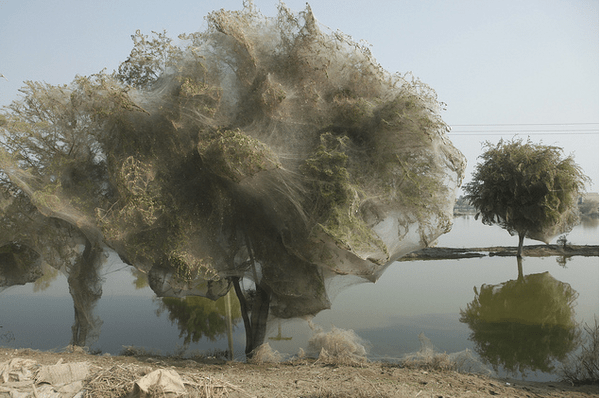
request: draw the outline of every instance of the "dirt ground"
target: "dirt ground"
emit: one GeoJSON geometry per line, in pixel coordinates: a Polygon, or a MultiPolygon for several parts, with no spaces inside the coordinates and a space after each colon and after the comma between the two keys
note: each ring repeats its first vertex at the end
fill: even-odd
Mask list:
{"type": "MultiPolygon", "coordinates": [[[[357,397],[361,398],[390,397],[485,397],[489,396],[514,397],[598,397],[598,385],[576,387],[563,383],[539,383],[497,379],[476,375],[462,374],[450,371],[430,371],[402,368],[386,364],[370,362],[350,366],[326,364],[317,360],[298,360],[294,362],[251,364],[213,360],[213,363],[201,363],[197,361],[157,357],[103,356],[89,355],[82,351],[57,353],[0,348],[0,365],[15,358],[34,360],[37,366],[87,362],[89,371],[83,383],[84,392],[81,397],[123,397],[132,391],[134,382],[144,375],[158,369],[173,369],[181,378],[187,391],[183,396],[196,397],[277,397],[336,398],[357,397]]],[[[163,391],[156,390],[147,397],[168,397],[163,391]]],[[[4,384],[0,378],[0,397],[4,396],[1,389],[4,384]]]]}

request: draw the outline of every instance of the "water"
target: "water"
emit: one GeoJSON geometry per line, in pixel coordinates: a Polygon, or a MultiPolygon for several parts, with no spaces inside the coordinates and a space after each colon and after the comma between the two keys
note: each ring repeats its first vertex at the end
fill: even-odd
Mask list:
{"type": "MultiPolygon", "coordinates": [[[[460,322],[460,314],[475,298],[474,287],[479,293],[485,283],[500,292],[503,283],[519,278],[518,266],[515,257],[487,257],[471,259],[401,262],[394,263],[376,284],[358,284],[341,291],[335,298],[331,309],[321,312],[312,321],[327,331],[334,324],[337,328],[352,329],[368,344],[370,359],[393,360],[420,349],[418,335],[422,332],[431,340],[437,351],[451,353],[469,349],[476,352],[478,343],[482,344],[482,334],[475,335],[469,324],[460,322]]],[[[216,327],[196,322],[196,326],[204,328],[193,338],[182,325],[193,323],[188,313],[168,308],[145,284],[143,277],[119,261],[116,256],[109,256],[101,271],[104,280],[102,297],[96,301],[89,321],[98,327],[87,334],[91,349],[116,354],[129,345],[164,354],[175,353],[187,347],[188,351],[225,350],[228,346],[223,309],[212,302],[196,302],[195,306],[211,316],[216,327]],[[189,345],[184,344],[186,335],[190,341],[189,345]]],[[[65,274],[57,273],[54,279],[43,284],[39,281],[21,286],[13,286],[0,292],[0,345],[58,351],[71,343],[74,308],[65,274]]],[[[525,257],[522,264],[524,279],[544,278],[545,286],[569,287],[578,294],[573,307],[575,321],[591,324],[598,315],[598,257],[574,257],[561,266],[556,257],[534,258],[525,257]]],[[[445,247],[468,247],[516,244],[517,239],[499,228],[485,226],[471,217],[459,217],[452,232],[440,238],[437,245],[445,247]]],[[[560,344],[544,345],[543,341],[555,341],[557,337],[550,332],[522,330],[517,327],[511,333],[528,333],[540,338],[527,344],[536,346],[537,366],[523,369],[526,374],[508,372],[500,366],[498,374],[504,376],[523,377],[530,380],[554,380],[556,376],[544,371],[544,362],[568,345],[568,338],[561,338],[560,344]]],[[[300,347],[306,348],[312,331],[305,320],[271,323],[268,335],[271,346],[281,352],[296,354],[300,347]]],[[[579,225],[566,238],[576,244],[598,244],[598,221],[579,225]]],[[[242,359],[245,337],[239,313],[234,308],[233,346],[236,359],[242,359]]],[[[505,351],[523,352],[524,348],[508,339],[493,342],[505,351]]],[[[547,305],[532,303],[536,314],[543,313],[547,305]]],[[[489,360],[506,365],[506,358],[490,355],[489,360]]]]}
{"type": "MultiPolygon", "coordinates": [[[[506,231],[496,225],[490,226],[482,224],[480,220],[475,220],[474,216],[468,215],[455,218],[453,228],[451,232],[438,238],[437,242],[437,246],[442,247],[478,247],[501,246],[517,246],[518,242],[518,236],[512,236],[506,231]]],[[[598,245],[599,240],[598,227],[598,219],[591,220],[587,219],[566,235],[568,242],[580,245],[598,245]]],[[[524,245],[536,245],[543,244],[541,242],[525,238],[524,245]]],[[[559,236],[556,236],[551,243],[555,243],[559,236]]]]}
{"type": "MultiPolygon", "coordinates": [[[[138,276],[127,266],[119,262],[116,256],[110,256],[102,271],[104,280],[102,297],[97,301],[93,314],[101,318],[100,334],[96,342],[90,345],[90,350],[100,350],[105,353],[117,354],[121,352],[124,346],[136,346],[158,354],[172,354],[181,349],[184,344],[176,323],[171,322],[168,317],[168,311],[160,311],[161,301],[147,285],[137,289],[138,276]]],[[[71,328],[74,323],[73,301],[70,295],[66,276],[59,274],[46,290],[36,291],[35,285],[31,283],[23,286],[13,286],[0,293],[1,306],[0,311],[0,345],[12,347],[27,347],[44,350],[60,350],[70,344],[72,335],[71,328]]],[[[189,345],[189,351],[224,350],[228,347],[226,336],[216,341],[204,339],[189,345]]],[[[235,328],[234,339],[234,351],[243,354],[244,341],[243,326],[235,328]]]]}

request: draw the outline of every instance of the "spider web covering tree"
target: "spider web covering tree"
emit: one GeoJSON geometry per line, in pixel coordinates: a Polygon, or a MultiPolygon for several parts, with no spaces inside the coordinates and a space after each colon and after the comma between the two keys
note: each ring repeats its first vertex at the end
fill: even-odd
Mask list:
{"type": "Polygon", "coordinates": [[[517,256],[521,258],[524,237],[548,243],[555,235],[568,232],[579,223],[578,199],[582,194],[589,179],[575,162],[572,156],[563,157],[562,148],[532,143],[529,139],[525,142],[519,139],[508,141],[501,140],[496,144],[485,142],[486,151],[480,156],[482,162],[477,165],[473,174],[473,180],[465,185],[466,198],[477,210],[476,218],[480,215],[483,223],[489,225],[497,224],[508,231],[511,235],[517,234],[519,238],[517,256]]]}
{"type": "Polygon", "coordinates": [[[29,83],[23,99],[12,104],[6,113],[5,136],[17,135],[35,149],[7,146],[1,158],[3,169],[42,212],[75,225],[91,240],[105,242],[127,262],[148,273],[150,286],[160,297],[198,295],[217,300],[233,287],[239,299],[247,337],[247,356],[264,341],[268,317],[289,318],[311,316],[330,306],[332,277],[345,275],[374,282],[399,257],[427,245],[451,228],[455,192],[462,180],[466,160],[445,136],[448,128],[440,116],[441,106],[433,89],[410,75],[389,74],[376,63],[368,48],[318,24],[309,7],[296,15],[280,3],[277,16],[268,19],[248,1],[241,11],[218,11],[208,14],[206,31],[181,36],[178,44],[161,32],[149,37],[136,32],[132,54],[115,73],[76,78],[70,85],[57,87],[29,83]],[[27,115],[32,106],[46,109],[33,119],[27,115]],[[58,149],[47,157],[45,144],[58,149]]]}

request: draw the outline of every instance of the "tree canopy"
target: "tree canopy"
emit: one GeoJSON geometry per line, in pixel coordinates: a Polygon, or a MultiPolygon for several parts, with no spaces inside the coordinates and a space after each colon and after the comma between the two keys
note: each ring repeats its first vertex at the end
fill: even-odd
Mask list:
{"type": "Polygon", "coordinates": [[[486,150],[480,157],[482,161],[476,166],[472,181],[465,185],[466,198],[476,209],[484,224],[498,224],[512,235],[518,234],[520,239],[519,248],[521,250],[523,237],[547,242],[553,237],[561,233],[568,232],[579,222],[577,202],[584,189],[588,179],[571,155],[564,158],[562,148],[534,143],[529,140],[514,139],[510,141],[501,140],[496,144],[486,142],[486,150]]]}
{"type": "Polygon", "coordinates": [[[413,76],[387,73],[366,48],[340,32],[331,32],[316,21],[309,7],[296,15],[280,3],[277,17],[267,19],[249,1],[241,11],[218,10],[207,15],[207,30],[179,37],[179,43],[158,32],[151,38],[137,31],[132,52],[116,73],[77,77],[71,84],[60,86],[28,82],[21,97],[2,112],[0,168],[17,192],[26,195],[40,214],[72,225],[92,243],[109,245],[127,262],[148,273],[151,286],[160,295],[197,295],[217,299],[234,287],[239,298],[250,350],[263,341],[267,315],[285,318],[313,315],[330,305],[329,279],[346,274],[375,282],[389,264],[405,254],[425,246],[450,229],[455,191],[462,180],[465,164],[463,155],[449,142],[435,91],[413,76]]]}

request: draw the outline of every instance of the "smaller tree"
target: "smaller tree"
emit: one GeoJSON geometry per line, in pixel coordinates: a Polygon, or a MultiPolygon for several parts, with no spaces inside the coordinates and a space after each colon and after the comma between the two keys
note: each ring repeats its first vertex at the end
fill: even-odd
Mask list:
{"type": "Polygon", "coordinates": [[[525,142],[519,139],[508,141],[501,140],[497,145],[487,142],[483,145],[488,148],[480,157],[483,161],[477,165],[471,182],[465,185],[466,198],[477,210],[477,217],[481,215],[483,223],[489,225],[498,224],[512,235],[518,234],[519,240],[517,256],[521,257],[524,237],[547,242],[552,238],[561,233],[569,232],[579,221],[577,201],[589,179],[575,162],[572,156],[564,158],[562,148],[532,143],[529,139],[525,142]]]}

